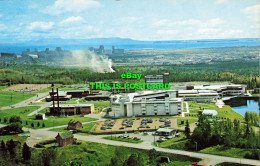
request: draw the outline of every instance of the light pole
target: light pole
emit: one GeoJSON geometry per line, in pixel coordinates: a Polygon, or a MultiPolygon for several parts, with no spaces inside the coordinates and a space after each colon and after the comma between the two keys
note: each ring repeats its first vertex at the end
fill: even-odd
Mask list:
{"type": "Polygon", "coordinates": [[[194,141],[196,145],[196,152],[197,150],[197,143],[198,142],[194,141]]]}

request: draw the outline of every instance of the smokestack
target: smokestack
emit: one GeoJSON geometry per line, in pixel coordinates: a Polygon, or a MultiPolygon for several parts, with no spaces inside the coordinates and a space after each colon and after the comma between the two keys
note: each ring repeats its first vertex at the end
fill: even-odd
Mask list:
{"type": "Polygon", "coordinates": [[[53,107],[53,114],[55,111],[55,106],[54,93],[54,89],[52,87],[52,95],[53,107]]]}
{"type": "Polygon", "coordinates": [[[58,113],[60,113],[59,100],[58,88],[56,89],[57,93],[57,99],[58,109],[58,113]]]}

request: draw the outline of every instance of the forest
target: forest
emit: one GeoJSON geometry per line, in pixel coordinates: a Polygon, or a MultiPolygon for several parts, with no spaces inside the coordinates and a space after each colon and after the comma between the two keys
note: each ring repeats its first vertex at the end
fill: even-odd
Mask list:
{"type": "Polygon", "coordinates": [[[224,145],[224,148],[228,148],[232,147],[239,148],[251,149],[251,153],[246,154],[245,158],[259,159],[258,153],[257,151],[260,147],[260,134],[259,130],[255,130],[252,126],[252,119],[249,113],[247,111],[245,118],[245,123],[241,123],[239,120],[235,119],[232,121],[228,119],[224,121],[213,121],[213,123],[210,122],[205,115],[201,115],[198,120],[199,124],[190,137],[190,139],[185,145],[186,150],[200,150],[212,146],[220,145],[224,145]]]}
{"type": "Polygon", "coordinates": [[[41,84],[45,83],[68,84],[82,84],[97,81],[131,81],[127,79],[121,80],[121,74],[128,72],[142,74],[143,77],[138,81],[144,82],[144,75],[170,73],[166,81],[173,82],[179,82],[202,81],[212,82],[217,81],[227,81],[238,84],[248,84],[248,89],[259,88],[260,86],[260,78],[259,61],[248,61],[236,60],[238,61],[226,62],[222,62],[211,64],[200,64],[178,65],[156,65],[134,64],[127,64],[123,66],[117,65],[113,67],[116,72],[114,73],[98,73],[85,68],[68,68],[50,65],[49,66],[43,65],[13,65],[5,67],[0,67],[0,85],[6,85],[22,83],[30,83],[41,84]]]}

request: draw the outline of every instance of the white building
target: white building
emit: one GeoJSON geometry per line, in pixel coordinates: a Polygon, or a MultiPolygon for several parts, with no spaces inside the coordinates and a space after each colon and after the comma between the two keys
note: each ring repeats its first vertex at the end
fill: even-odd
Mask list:
{"type": "Polygon", "coordinates": [[[236,84],[231,84],[229,85],[209,85],[193,86],[194,91],[195,90],[212,90],[217,91],[220,95],[227,96],[234,96],[243,94],[247,93],[247,87],[246,85],[236,84]]]}
{"type": "Polygon", "coordinates": [[[205,102],[216,102],[218,100],[219,96],[218,92],[217,91],[209,90],[179,90],[178,93],[178,97],[180,97],[184,99],[186,101],[205,102]]]}
{"type": "Polygon", "coordinates": [[[112,111],[109,114],[110,116],[115,117],[125,117],[140,116],[173,115],[181,114],[183,110],[183,99],[180,98],[176,98],[177,91],[165,91],[149,92],[145,92],[141,94],[137,93],[130,93],[126,95],[115,95],[111,97],[111,107],[112,111]]]}

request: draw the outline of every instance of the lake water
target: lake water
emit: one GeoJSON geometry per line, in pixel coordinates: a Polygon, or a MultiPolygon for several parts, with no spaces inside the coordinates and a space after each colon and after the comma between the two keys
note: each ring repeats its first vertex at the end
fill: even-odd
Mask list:
{"type": "Polygon", "coordinates": [[[242,115],[243,116],[245,116],[245,114],[247,111],[250,112],[255,112],[260,113],[259,108],[259,99],[255,98],[254,99],[250,98],[236,98],[232,99],[228,101],[226,101],[226,104],[231,106],[232,110],[233,110],[238,113],[242,115]]]}

